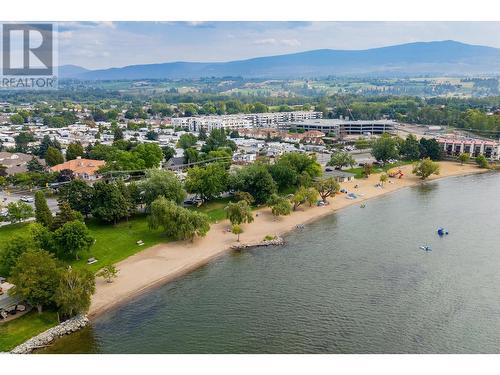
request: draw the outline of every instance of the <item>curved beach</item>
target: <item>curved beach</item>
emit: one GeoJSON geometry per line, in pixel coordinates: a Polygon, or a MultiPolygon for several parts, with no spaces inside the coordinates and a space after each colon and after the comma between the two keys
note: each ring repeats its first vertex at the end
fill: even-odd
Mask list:
{"type": "MultiPolygon", "coordinates": [[[[213,225],[207,235],[192,242],[174,242],[156,245],[136,254],[117,264],[119,271],[118,277],[111,285],[99,278],[96,283],[96,292],[93,297],[89,313],[89,317],[94,317],[136,296],[153,287],[164,284],[197,268],[208,263],[213,259],[227,252],[236,241],[235,236],[227,231],[229,223],[226,221],[213,225]]],[[[375,187],[379,180],[379,175],[373,175],[366,179],[343,183],[342,187],[361,195],[358,199],[351,200],[342,195],[331,198],[329,206],[317,207],[301,207],[289,216],[274,219],[268,207],[256,211],[254,223],[243,225],[244,232],[241,236],[241,243],[252,243],[260,241],[267,235],[282,235],[294,229],[297,225],[306,223],[328,215],[342,208],[393,192],[403,188],[420,184],[421,180],[411,174],[411,165],[400,167],[404,174],[403,179],[390,179],[391,183],[386,183],[383,188],[375,187]],[[358,189],[353,189],[356,184],[360,185],[358,189]]],[[[455,162],[440,162],[441,172],[439,176],[433,176],[427,180],[433,180],[446,177],[478,173],[486,171],[473,165],[460,165],[455,162]]]]}

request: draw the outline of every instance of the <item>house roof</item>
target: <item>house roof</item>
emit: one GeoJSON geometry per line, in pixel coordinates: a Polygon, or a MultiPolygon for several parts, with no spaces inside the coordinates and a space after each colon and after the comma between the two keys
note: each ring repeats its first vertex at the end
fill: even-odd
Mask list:
{"type": "Polygon", "coordinates": [[[94,175],[101,166],[105,165],[105,161],[101,160],[87,159],[76,158],[78,159],[71,160],[61,164],[56,165],[50,168],[51,171],[59,171],[67,169],[72,170],[76,174],[81,174],[94,175]]]}

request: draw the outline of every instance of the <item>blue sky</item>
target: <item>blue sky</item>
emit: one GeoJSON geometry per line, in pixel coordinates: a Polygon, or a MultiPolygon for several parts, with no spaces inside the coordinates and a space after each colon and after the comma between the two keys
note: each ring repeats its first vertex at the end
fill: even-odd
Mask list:
{"type": "Polygon", "coordinates": [[[364,49],[418,41],[455,40],[467,43],[485,45],[500,48],[500,22],[64,22],[59,24],[59,65],[72,64],[94,69],[146,63],[155,63],[177,61],[224,61],[326,48],[337,49],[364,49]]]}

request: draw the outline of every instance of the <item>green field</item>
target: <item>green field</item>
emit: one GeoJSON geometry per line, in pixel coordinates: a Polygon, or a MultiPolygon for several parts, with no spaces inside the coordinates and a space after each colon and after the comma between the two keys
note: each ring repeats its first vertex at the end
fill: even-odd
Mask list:
{"type": "Polygon", "coordinates": [[[108,263],[116,263],[144,249],[161,242],[167,242],[168,240],[160,230],[149,230],[146,216],[138,216],[131,219],[127,222],[121,222],[115,225],[105,225],[92,221],[87,222],[88,227],[96,241],[91,248],[89,253],[81,261],[73,261],[72,265],[79,267],[86,267],[94,271],[98,270],[108,263]],[[94,257],[99,261],[92,265],[86,265],[86,259],[90,257],[94,257]],[[144,245],[140,246],[135,243],[140,240],[144,241],[144,245]]]}
{"type": "MultiPolygon", "coordinates": [[[[389,171],[390,169],[405,165],[411,164],[414,162],[410,161],[402,161],[394,163],[388,164],[387,164],[382,167],[378,167],[374,166],[372,170],[372,174],[375,174],[389,171]]],[[[352,168],[343,170],[343,171],[351,173],[353,173],[355,178],[358,179],[364,178],[363,171],[363,167],[355,167],[357,168],[352,168]]]]}
{"type": "MultiPolygon", "coordinates": [[[[168,238],[165,237],[160,229],[156,230],[150,230],[148,226],[146,215],[139,215],[127,221],[121,222],[115,225],[107,224],[102,224],[92,220],[87,221],[87,225],[92,235],[95,239],[95,243],[87,254],[83,254],[82,259],[68,262],[74,266],[87,268],[93,271],[96,271],[109,263],[116,263],[136,253],[156,244],[163,242],[168,242],[168,238]],[[86,264],[87,259],[91,257],[97,258],[98,262],[91,265],[86,264]],[[140,239],[145,243],[141,246],[136,244],[140,239]]],[[[214,200],[203,205],[192,209],[206,214],[209,217],[211,224],[225,219],[226,215],[224,209],[231,198],[222,198],[214,200]]],[[[0,227],[0,247],[14,235],[26,233],[29,225],[28,223],[17,224],[0,227]]]]}
{"type": "Polygon", "coordinates": [[[226,219],[226,214],[224,209],[231,200],[230,198],[220,198],[206,203],[199,207],[193,208],[192,209],[199,212],[206,214],[209,218],[210,222],[213,223],[226,219]]]}
{"type": "Polygon", "coordinates": [[[0,323],[0,352],[4,351],[8,351],[32,337],[48,329],[53,326],[57,325],[58,322],[56,313],[47,311],[40,314],[34,311],[32,311],[19,318],[7,323],[0,323]]]}
{"type": "MultiPolygon", "coordinates": [[[[70,264],[77,267],[85,267],[93,271],[96,271],[109,263],[116,263],[146,248],[161,242],[166,242],[168,239],[164,236],[160,230],[149,230],[146,216],[141,215],[115,225],[99,224],[93,221],[86,222],[92,236],[97,240],[91,248],[89,253],[83,255],[82,259],[78,261],[71,261],[70,264]],[[94,257],[99,261],[92,265],[87,265],[86,260],[90,257],[94,257]],[[135,243],[139,240],[143,240],[144,245],[140,246],[135,243]]],[[[29,224],[24,223],[0,227],[0,246],[16,233],[26,233],[29,224]]]]}

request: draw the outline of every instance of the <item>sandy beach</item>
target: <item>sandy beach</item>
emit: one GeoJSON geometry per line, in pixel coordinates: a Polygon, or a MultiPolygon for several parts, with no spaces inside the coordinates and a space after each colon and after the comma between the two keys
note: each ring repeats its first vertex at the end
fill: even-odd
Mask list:
{"type": "MultiPolygon", "coordinates": [[[[107,283],[100,277],[96,282],[96,292],[93,297],[89,313],[91,318],[117,306],[153,287],[164,284],[201,266],[230,250],[231,246],[236,243],[236,236],[228,232],[229,222],[225,221],[213,225],[207,235],[192,242],[174,242],[155,245],[120,262],[116,265],[119,270],[119,275],[113,283],[107,283]]],[[[369,178],[341,184],[343,188],[362,196],[357,199],[351,200],[346,198],[345,194],[339,195],[329,199],[330,205],[319,207],[300,206],[298,210],[288,216],[275,219],[272,215],[269,208],[264,208],[256,211],[254,223],[242,225],[244,232],[240,239],[242,243],[252,243],[263,240],[266,235],[282,235],[294,229],[297,225],[311,222],[342,208],[352,205],[359,205],[364,201],[390,193],[406,187],[417,185],[423,182],[411,174],[412,165],[400,167],[404,174],[402,179],[390,178],[383,188],[376,187],[380,175],[373,175],[369,178]],[[353,189],[357,183],[359,188],[353,189]]],[[[430,177],[428,181],[446,177],[485,172],[474,165],[461,165],[455,162],[440,162],[440,175],[430,177]]]]}

